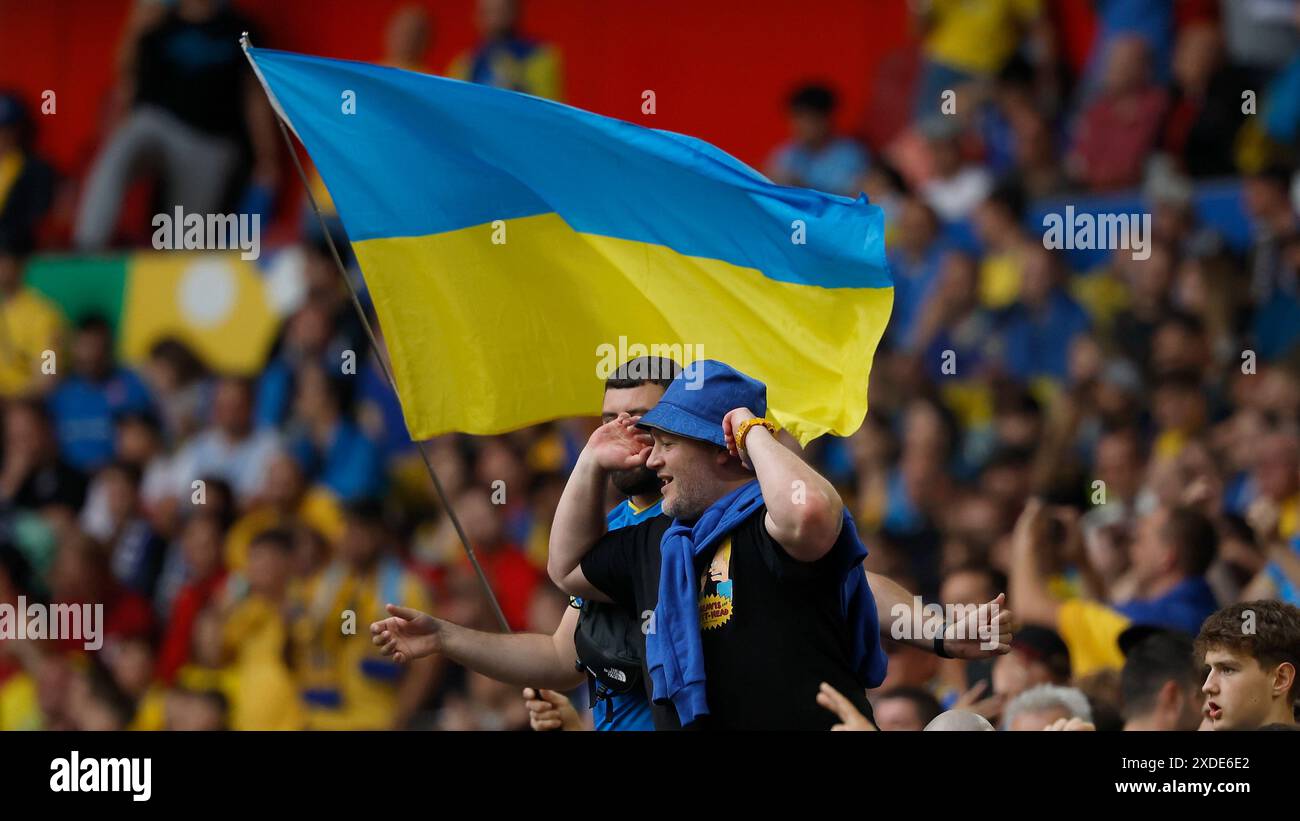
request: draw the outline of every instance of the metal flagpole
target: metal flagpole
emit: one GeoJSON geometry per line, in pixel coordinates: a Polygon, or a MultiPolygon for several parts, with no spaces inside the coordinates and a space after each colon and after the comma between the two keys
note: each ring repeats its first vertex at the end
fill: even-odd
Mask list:
{"type": "MultiPolygon", "coordinates": [[[[348,275],[331,233],[318,206],[285,124],[283,113],[270,94],[270,88],[261,82],[275,112],[277,124],[330,250],[340,276],[346,284],[353,306],[365,332],[373,352],[394,394],[400,396],[395,380],[387,362],[381,352],[376,336],[361,304],[354,284],[348,275]]],[[[491,605],[499,625],[505,633],[512,632],[497,598],[440,481],[437,476],[424,441],[413,438],[436,492],[453,525],[465,552],[491,605]]],[[[248,53],[250,39],[245,31],[240,38],[241,47],[261,80],[261,76],[248,53]]]]}

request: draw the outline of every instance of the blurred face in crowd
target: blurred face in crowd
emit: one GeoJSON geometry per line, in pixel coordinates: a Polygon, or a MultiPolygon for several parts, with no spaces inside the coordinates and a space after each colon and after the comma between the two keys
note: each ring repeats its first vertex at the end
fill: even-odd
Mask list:
{"type": "Polygon", "coordinates": [[[76,729],[83,731],[116,731],[124,729],[121,718],[104,699],[94,692],[87,674],[73,675],[69,684],[67,698],[67,711],[76,729]]]}
{"type": "Polygon", "coordinates": [[[1005,728],[1010,731],[1041,731],[1058,720],[1071,718],[1071,712],[1063,706],[1053,706],[1037,711],[1019,712],[1005,728]]]}
{"type": "Polygon", "coordinates": [[[1147,82],[1147,49],[1145,41],[1137,35],[1126,35],[1113,38],[1111,43],[1107,59],[1104,82],[1107,91],[1113,94],[1129,92],[1141,88],[1147,82]]]}
{"type": "Polygon", "coordinates": [[[978,269],[976,260],[968,254],[954,252],[945,255],[942,265],[939,286],[935,298],[954,312],[960,312],[973,307],[977,301],[978,269]]]}
{"type": "Polygon", "coordinates": [[[1176,568],[1177,557],[1176,548],[1167,540],[1166,531],[1169,521],[1169,509],[1160,507],[1141,519],[1136,529],[1135,537],[1130,547],[1131,566],[1140,584],[1147,584],[1171,572],[1176,568]]]}
{"type": "Polygon", "coordinates": [[[215,517],[202,515],[193,515],[184,525],[181,535],[181,548],[188,569],[193,579],[204,579],[217,571],[221,566],[222,550],[222,535],[220,526],[215,517]]]}
{"type": "MultiPolygon", "coordinates": [[[[623,412],[633,416],[642,416],[658,403],[664,392],[664,388],[652,382],[647,382],[633,388],[610,388],[605,391],[601,413],[602,422],[607,424],[623,412]]],[[[643,496],[658,495],[660,482],[654,471],[644,466],[625,470],[612,471],[611,480],[619,492],[627,496],[643,496]]]]}
{"type": "Polygon", "coordinates": [[[110,583],[110,573],[108,563],[100,548],[96,547],[83,535],[76,531],[70,531],[60,545],[51,573],[51,592],[57,601],[95,602],[104,588],[110,583]]]}
{"type": "Polygon", "coordinates": [[[116,431],[116,452],[122,460],[143,467],[152,459],[159,449],[158,433],[149,425],[137,418],[129,417],[119,424],[116,431]]]}
{"type": "Polygon", "coordinates": [[[104,378],[109,372],[111,367],[111,352],[112,340],[106,329],[98,327],[90,327],[78,331],[75,336],[72,350],[74,371],[83,377],[96,380],[104,378]]]}
{"type": "Polygon", "coordinates": [[[213,401],[213,420],[216,427],[228,436],[241,439],[250,429],[252,408],[250,390],[245,384],[236,380],[222,380],[217,386],[213,401]]]}
{"type": "Polygon", "coordinates": [[[1178,431],[1186,434],[1195,433],[1203,427],[1206,419],[1205,397],[1202,391],[1196,386],[1184,383],[1170,381],[1157,387],[1152,398],[1152,413],[1162,431],[1178,431]]]}
{"type": "Polygon", "coordinates": [[[918,731],[923,730],[925,725],[915,703],[912,699],[900,696],[892,697],[885,695],[874,706],[876,723],[881,731],[918,731]]]}
{"type": "Polygon", "coordinates": [[[250,545],[246,573],[250,588],[254,593],[271,598],[278,597],[284,590],[289,580],[292,568],[292,555],[278,545],[266,540],[256,540],[250,545]]]}
{"type": "Polygon", "coordinates": [[[1112,493],[1117,500],[1132,501],[1136,496],[1141,484],[1143,467],[1136,437],[1127,432],[1121,431],[1105,434],[1098,443],[1095,459],[1095,469],[1097,478],[1105,483],[1108,496],[1112,493]]]}
{"type": "Polygon", "coordinates": [[[267,477],[265,485],[265,494],[267,502],[284,510],[288,510],[296,506],[304,491],[306,483],[302,468],[293,457],[283,451],[276,454],[270,461],[267,468],[267,477]]]}
{"type": "Polygon", "coordinates": [[[479,0],[477,8],[477,17],[479,29],[485,39],[493,39],[510,34],[517,22],[519,11],[517,0],[479,0]]]}
{"type": "Polygon", "coordinates": [[[726,469],[732,457],[717,446],[658,430],[652,430],[654,442],[646,467],[655,473],[662,483],[663,504],[662,509],[665,514],[687,521],[695,520],[715,501],[723,496],[730,488],[729,481],[735,479],[734,472],[726,469]]]}
{"type": "Polygon", "coordinates": [[[1004,696],[1008,699],[1013,698],[1029,688],[1044,684],[1061,684],[1055,678],[1046,664],[1020,649],[1014,649],[1010,652],[997,657],[993,664],[992,679],[993,693],[1004,696]]]}
{"type": "Polygon", "coordinates": [[[830,118],[823,112],[807,108],[795,108],[790,111],[790,128],[796,142],[808,146],[816,146],[826,141],[831,133],[831,125],[830,118]]]}
{"type": "Polygon", "coordinates": [[[175,731],[217,731],[226,729],[224,711],[219,700],[209,695],[174,689],[167,694],[165,703],[166,725],[167,729],[175,731]]]}
{"type": "Polygon", "coordinates": [[[1293,218],[1287,191],[1271,179],[1260,176],[1255,177],[1247,177],[1243,184],[1242,195],[1245,209],[1253,220],[1266,220],[1273,217],[1284,218],[1293,218]]]}
{"type": "Polygon", "coordinates": [[[124,692],[138,698],[147,690],[152,680],[154,665],[154,655],[147,641],[137,638],[113,641],[105,646],[105,656],[114,681],[124,692]]]}
{"type": "Polygon", "coordinates": [[[931,454],[938,456],[947,450],[948,434],[939,411],[931,403],[920,401],[909,403],[904,420],[904,450],[931,454]]]}
{"type": "Polygon", "coordinates": [[[503,482],[507,495],[507,503],[512,503],[517,499],[522,499],[529,485],[529,475],[526,467],[514,449],[505,440],[493,438],[486,441],[480,451],[476,466],[476,476],[481,485],[491,487],[494,482],[503,482]]]}
{"type": "Polygon", "coordinates": [[[207,607],[196,618],[192,634],[192,657],[196,664],[207,667],[219,667],[223,661],[222,619],[215,607],[207,607]]]}
{"type": "Polygon", "coordinates": [[[899,213],[898,232],[899,245],[916,254],[922,253],[934,238],[937,227],[934,214],[919,197],[910,196],[905,199],[899,213]]]}
{"type": "Polygon", "coordinates": [[[1055,272],[1049,250],[1034,246],[1026,256],[1022,268],[1022,277],[1021,300],[1028,306],[1037,308],[1045,305],[1055,283],[1055,272]]]}
{"type": "MultiPolygon", "coordinates": [[[[455,510],[461,521],[471,545],[477,548],[493,549],[503,541],[505,535],[501,517],[496,505],[493,504],[491,491],[481,488],[469,488],[458,497],[455,510]]],[[[510,491],[508,486],[506,492],[508,501],[510,491]]]]}
{"type": "Polygon", "coordinates": [[[1244,653],[1221,647],[1206,650],[1205,663],[1209,670],[1201,691],[1206,695],[1205,716],[1209,723],[1209,730],[1254,730],[1273,720],[1279,699],[1285,699],[1295,680],[1295,668],[1286,663],[1266,668],[1257,660],[1244,653]]]}
{"type": "Polygon", "coordinates": [[[992,578],[986,573],[973,569],[964,569],[948,574],[943,580],[940,590],[940,600],[945,604],[980,604],[993,600],[999,591],[994,590],[992,578]]]}
{"type": "Polygon", "coordinates": [[[381,552],[385,539],[384,527],[379,523],[371,521],[355,516],[349,516],[346,522],[344,532],[339,544],[339,557],[355,567],[365,567],[381,552]]]}
{"type": "Polygon", "coordinates": [[[29,407],[21,403],[12,403],[5,410],[5,421],[4,436],[6,456],[37,459],[49,449],[49,432],[45,423],[39,415],[29,407]]]}
{"type": "Polygon", "coordinates": [[[1190,24],[1181,30],[1175,48],[1172,65],[1173,75],[1179,85],[1186,91],[1194,93],[1203,92],[1219,62],[1221,53],[1221,39],[1217,27],[1206,22],[1190,24]]]}
{"type": "Polygon", "coordinates": [[[1296,493],[1298,479],[1297,473],[1300,468],[1300,454],[1296,437],[1286,434],[1276,434],[1266,437],[1261,448],[1253,472],[1253,477],[1260,495],[1280,503],[1296,493]]]}
{"type": "Polygon", "coordinates": [[[289,321],[286,328],[286,340],[295,351],[306,354],[320,354],[324,352],[330,340],[332,328],[332,320],[329,308],[322,300],[309,300],[289,321]]]}
{"type": "Polygon", "coordinates": [[[960,147],[958,140],[951,137],[940,137],[929,140],[929,149],[935,175],[941,179],[951,177],[959,171],[962,165],[960,147]]]}
{"type": "Polygon", "coordinates": [[[338,399],[331,388],[328,377],[324,369],[314,364],[300,368],[297,373],[297,390],[294,403],[294,415],[299,419],[311,424],[332,422],[338,415],[338,399]]]}
{"type": "Polygon", "coordinates": [[[138,506],[138,488],[134,480],[127,472],[116,467],[109,467],[102,474],[106,499],[110,516],[114,522],[120,524],[135,514],[138,506]]]}
{"type": "Polygon", "coordinates": [[[402,66],[421,64],[428,47],[431,26],[427,12],[418,6],[410,5],[402,8],[393,15],[386,30],[386,57],[389,62],[402,66]]]}
{"type": "Polygon", "coordinates": [[[1151,359],[1155,372],[1165,372],[1179,370],[1200,372],[1210,363],[1210,354],[1205,334],[1197,333],[1180,323],[1168,322],[1160,325],[1153,336],[1152,343],[1151,359]]]}

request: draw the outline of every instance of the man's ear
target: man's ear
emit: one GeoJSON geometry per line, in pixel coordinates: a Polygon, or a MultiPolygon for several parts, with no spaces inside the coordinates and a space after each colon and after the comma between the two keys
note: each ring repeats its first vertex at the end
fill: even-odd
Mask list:
{"type": "Polygon", "coordinates": [[[1274,689],[1283,697],[1292,692],[1296,679],[1296,668],[1291,662],[1281,662],[1273,673],[1274,681],[1274,689]]]}
{"type": "Polygon", "coordinates": [[[1176,711],[1179,706],[1178,701],[1183,696],[1183,692],[1177,682],[1172,679],[1168,679],[1162,684],[1157,693],[1156,698],[1156,704],[1157,708],[1167,708],[1171,711],[1176,711]]]}

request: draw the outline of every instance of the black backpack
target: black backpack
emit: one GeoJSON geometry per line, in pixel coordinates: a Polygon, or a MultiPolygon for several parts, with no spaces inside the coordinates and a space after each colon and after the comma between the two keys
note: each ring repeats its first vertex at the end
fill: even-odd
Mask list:
{"type": "Polygon", "coordinates": [[[622,608],[585,599],[581,605],[579,618],[574,638],[578,661],[577,668],[588,673],[592,706],[601,698],[625,694],[642,685],[642,661],[640,647],[639,626],[634,618],[622,608]]]}

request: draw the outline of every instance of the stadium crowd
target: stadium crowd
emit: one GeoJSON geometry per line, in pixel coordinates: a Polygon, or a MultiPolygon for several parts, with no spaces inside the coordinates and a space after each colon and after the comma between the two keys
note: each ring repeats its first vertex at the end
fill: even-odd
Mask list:
{"type": "MultiPolygon", "coordinates": [[[[766,172],[775,181],[849,195],[863,191],[884,210],[896,303],[872,372],[871,410],[857,434],[815,440],[803,455],[839,490],[871,552],[865,566],[940,604],[983,604],[1003,591],[1021,626],[1009,653],[994,660],[947,659],[890,642],[887,680],[868,696],[881,729],[921,729],[943,710],[960,706],[1005,729],[1039,729],[1073,719],[1104,729],[1191,729],[1213,723],[1215,676],[1202,668],[1206,647],[1238,647],[1231,628],[1247,601],[1300,605],[1300,218],[1296,168],[1300,115],[1300,4],[1281,20],[1261,15],[1266,4],[1099,0],[1097,32],[1083,72],[1065,71],[1045,4],[1031,0],[915,3],[918,69],[908,125],[886,143],[869,144],[833,129],[836,90],[817,81],[791,90],[789,142],[774,148],[766,172]],[[1147,255],[1125,246],[1083,256],[1045,247],[1040,213],[1110,195],[1127,197],[1150,216],[1147,255]],[[1204,192],[1227,182],[1238,186],[1247,234],[1202,207],[1204,192]]],[[[252,27],[219,1],[182,0],[171,6],[141,2],[121,45],[115,123],[85,179],[60,179],[36,151],[29,103],[0,95],[0,373],[0,600],[104,603],[104,648],[80,653],[79,643],[0,640],[0,729],[528,729],[531,717],[518,689],[435,656],[399,666],[369,642],[368,627],[391,601],[479,630],[495,631],[494,615],[434,492],[320,234],[303,219],[305,300],[286,318],[262,372],[252,380],[214,372],[179,340],[163,340],[136,366],[118,361],[112,326],[101,316],[70,321],[22,279],[33,253],[107,249],[148,232],[120,224],[118,209],[141,157],[154,159],[160,210],[264,209],[286,167],[268,110],[231,34],[252,27]],[[41,223],[69,189],[79,202],[66,247],[36,247],[41,223]],[[222,59],[205,56],[201,95],[175,81],[186,52],[173,42],[225,43],[222,59]],[[338,365],[349,350],[360,360],[353,374],[338,365]]],[[[433,465],[513,629],[552,634],[570,603],[546,575],[548,532],[569,472],[597,421],[573,418],[488,438],[451,434],[429,442],[433,465]]],[[[480,2],[481,44],[447,70],[469,79],[553,97],[563,93],[554,49],[518,31],[514,2],[480,2]]],[[[1259,664],[1300,663],[1295,610],[1258,605],[1271,645],[1247,644],[1259,664]]],[[[385,63],[420,68],[430,25],[424,11],[405,9],[391,21],[385,63]]],[[[585,688],[571,695],[564,726],[590,725],[585,688]]]]}

